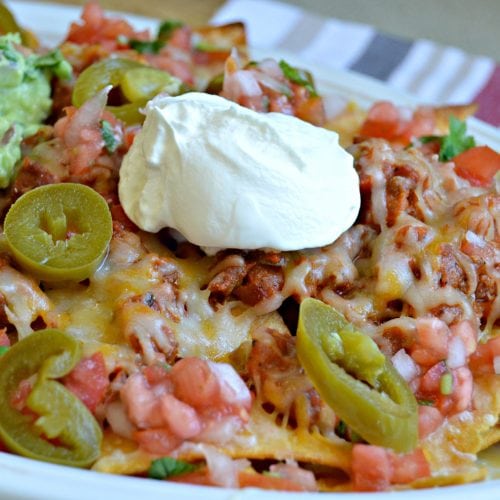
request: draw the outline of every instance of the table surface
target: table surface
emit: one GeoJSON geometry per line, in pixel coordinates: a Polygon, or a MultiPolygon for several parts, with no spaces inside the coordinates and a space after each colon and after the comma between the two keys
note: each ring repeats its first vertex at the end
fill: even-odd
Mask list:
{"type": "MultiPolygon", "coordinates": [[[[500,40],[498,28],[500,24],[500,0],[415,0],[411,2],[404,0],[280,0],[295,4],[322,15],[371,24],[381,31],[411,38],[427,38],[445,44],[457,46],[472,54],[489,56],[500,62],[500,40]]],[[[99,0],[104,8],[127,11],[159,18],[176,18],[181,19],[193,25],[200,25],[206,23],[218,7],[223,4],[225,0],[99,0]]],[[[83,5],[86,0],[51,0],[57,2],[83,5]]]]}

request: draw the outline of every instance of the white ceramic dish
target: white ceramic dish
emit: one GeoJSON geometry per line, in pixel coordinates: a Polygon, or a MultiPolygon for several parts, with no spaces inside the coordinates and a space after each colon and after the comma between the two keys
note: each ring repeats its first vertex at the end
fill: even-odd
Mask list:
{"type": "MultiPolygon", "coordinates": [[[[170,499],[179,500],[318,500],[344,499],[349,500],[416,500],[424,497],[428,500],[459,500],[473,497],[483,500],[497,500],[500,496],[500,480],[437,489],[382,493],[309,494],[305,493],[284,493],[252,489],[234,490],[174,484],[168,482],[102,474],[96,472],[69,468],[35,461],[0,452],[0,500],[115,500],[136,500],[141,497],[150,500],[170,499]]],[[[365,106],[376,100],[387,99],[409,106],[417,104],[414,98],[393,90],[370,78],[346,72],[326,72],[320,68],[306,64],[292,54],[280,53],[260,54],[254,51],[253,56],[257,58],[266,57],[286,58],[290,63],[306,67],[312,71],[322,92],[336,92],[365,106]]],[[[57,44],[64,36],[70,23],[79,17],[80,8],[39,2],[7,1],[6,3],[23,25],[33,30],[49,46],[57,44]]],[[[497,129],[472,118],[469,123],[469,128],[479,141],[488,144],[496,149],[500,149],[500,134],[497,129]]],[[[136,28],[156,30],[158,20],[139,16],[126,15],[136,28]]]]}

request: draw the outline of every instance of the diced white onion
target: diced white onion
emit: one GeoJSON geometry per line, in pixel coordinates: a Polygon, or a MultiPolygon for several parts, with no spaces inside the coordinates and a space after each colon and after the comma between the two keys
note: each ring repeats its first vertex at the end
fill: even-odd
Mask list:
{"type": "Polygon", "coordinates": [[[107,405],[106,410],[106,418],[113,432],[118,435],[125,438],[132,439],[133,432],[135,431],[135,427],[133,425],[130,421],[126,413],[123,403],[120,401],[115,401],[107,405]]]}
{"type": "Polygon", "coordinates": [[[325,115],[327,121],[333,119],[342,113],[346,108],[348,101],[344,98],[338,95],[332,94],[328,94],[323,96],[323,103],[325,115]]]}
{"type": "Polygon", "coordinates": [[[418,366],[412,358],[408,355],[404,349],[400,349],[392,358],[392,362],[395,368],[406,381],[410,381],[416,377],[419,373],[419,369],[418,366]]]}
{"type": "Polygon", "coordinates": [[[452,337],[449,343],[448,349],[447,366],[452,369],[458,368],[464,366],[466,363],[467,353],[465,345],[463,341],[460,337],[456,336],[457,337],[452,337]]]}

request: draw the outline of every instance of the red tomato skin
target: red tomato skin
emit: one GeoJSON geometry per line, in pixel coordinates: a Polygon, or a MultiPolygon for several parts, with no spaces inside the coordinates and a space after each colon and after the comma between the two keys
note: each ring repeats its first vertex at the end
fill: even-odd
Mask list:
{"type": "Polygon", "coordinates": [[[182,440],[175,436],[168,428],[164,427],[165,428],[155,428],[137,431],[133,435],[134,440],[138,443],[141,448],[150,453],[161,455],[167,455],[169,454],[182,443],[182,440]]]}
{"type": "Polygon", "coordinates": [[[352,453],[352,472],[353,486],[356,491],[384,491],[389,488],[393,471],[387,450],[381,447],[362,444],[355,444],[352,453]]]}
{"type": "Polygon", "coordinates": [[[381,101],[374,104],[368,113],[368,115],[360,131],[360,135],[368,137],[374,137],[383,138],[389,140],[393,140],[397,135],[399,131],[401,121],[399,111],[392,103],[385,101],[381,101]]]}
{"type": "Polygon", "coordinates": [[[455,164],[455,171],[459,176],[464,178],[470,182],[473,186],[489,187],[492,185],[494,176],[500,171],[500,154],[487,146],[477,146],[461,153],[452,159],[455,164]]]}
{"type": "Polygon", "coordinates": [[[70,373],[64,378],[64,385],[80,399],[87,407],[91,412],[95,412],[97,406],[104,399],[109,383],[104,357],[101,352],[95,352],[92,356],[82,359],[70,373]]]}
{"type": "Polygon", "coordinates": [[[428,477],[431,473],[429,465],[421,449],[417,449],[411,453],[404,455],[398,455],[390,452],[390,460],[393,472],[391,479],[391,483],[396,484],[407,484],[421,478],[428,477]]]}

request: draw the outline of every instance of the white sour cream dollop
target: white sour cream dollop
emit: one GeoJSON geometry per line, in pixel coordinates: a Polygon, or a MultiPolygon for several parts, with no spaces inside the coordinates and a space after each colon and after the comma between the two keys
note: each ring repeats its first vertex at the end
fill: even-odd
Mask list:
{"type": "Polygon", "coordinates": [[[331,243],[354,222],[360,207],[359,180],[353,166],[353,158],[339,146],[337,133],[311,125],[297,118],[278,113],[258,113],[218,96],[199,93],[188,93],[177,97],[161,96],[148,103],[144,125],[123,161],[120,172],[119,199],[129,218],[143,230],[154,232],[166,227],[177,229],[188,241],[203,247],[208,251],[221,248],[294,250],[321,246],[331,243]]]}

